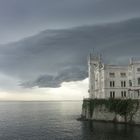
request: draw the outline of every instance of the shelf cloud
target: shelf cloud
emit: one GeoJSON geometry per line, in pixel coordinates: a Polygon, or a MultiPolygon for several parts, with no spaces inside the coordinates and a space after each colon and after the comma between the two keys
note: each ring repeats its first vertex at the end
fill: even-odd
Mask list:
{"type": "Polygon", "coordinates": [[[140,18],[135,18],[131,19],[122,21],[105,24],[105,23],[98,25],[90,25],[70,28],[64,29],[55,29],[45,30],[36,35],[28,37],[16,42],[6,44],[0,46],[0,73],[6,75],[15,79],[19,81],[18,85],[25,88],[40,87],[60,87],[63,82],[78,81],[85,79],[88,75],[87,56],[94,48],[95,52],[101,52],[104,58],[105,62],[111,63],[113,62],[122,64],[127,63],[127,59],[131,56],[139,57],[140,51],[140,27],[139,29],[140,22],[140,18]]]}

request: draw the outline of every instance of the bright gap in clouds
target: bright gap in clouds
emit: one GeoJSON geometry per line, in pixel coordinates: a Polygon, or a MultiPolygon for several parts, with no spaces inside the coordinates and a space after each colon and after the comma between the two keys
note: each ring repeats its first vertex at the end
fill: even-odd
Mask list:
{"type": "Polygon", "coordinates": [[[0,100],[8,100],[12,101],[15,100],[28,101],[41,100],[39,101],[52,100],[82,100],[84,96],[85,97],[88,97],[88,78],[82,81],[72,82],[64,82],[60,88],[40,88],[36,87],[32,89],[21,89],[17,91],[13,91],[9,92],[9,91],[6,92],[2,90],[0,92],[0,100]]]}

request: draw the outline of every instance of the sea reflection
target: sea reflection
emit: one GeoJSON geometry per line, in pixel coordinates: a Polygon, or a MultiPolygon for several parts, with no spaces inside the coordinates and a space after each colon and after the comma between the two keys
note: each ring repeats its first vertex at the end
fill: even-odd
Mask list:
{"type": "Polygon", "coordinates": [[[82,102],[76,102],[71,102],[0,102],[0,140],[140,140],[140,127],[121,124],[106,123],[102,122],[79,121],[75,120],[80,117],[82,102]]]}
{"type": "Polygon", "coordinates": [[[138,126],[134,126],[122,124],[107,123],[103,122],[98,122],[86,121],[88,122],[83,122],[82,124],[82,128],[83,138],[85,138],[87,140],[139,140],[140,138],[139,134],[139,130],[140,130],[138,126]]]}

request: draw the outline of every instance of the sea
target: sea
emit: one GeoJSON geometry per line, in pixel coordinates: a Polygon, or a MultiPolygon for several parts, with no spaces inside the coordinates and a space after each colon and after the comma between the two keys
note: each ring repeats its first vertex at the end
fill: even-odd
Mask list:
{"type": "Polygon", "coordinates": [[[82,101],[19,101],[1,101],[0,104],[0,140],[140,140],[140,126],[133,126],[121,124],[106,123],[104,122],[77,121],[81,114],[82,101]]]}

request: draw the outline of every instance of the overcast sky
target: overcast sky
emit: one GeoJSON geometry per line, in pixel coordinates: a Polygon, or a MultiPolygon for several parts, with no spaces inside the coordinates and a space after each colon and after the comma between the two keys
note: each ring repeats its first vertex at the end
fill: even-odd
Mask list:
{"type": "Polygon", "coordinates": [[[89,94],[87,92],[88,88],[87,57],[94,47],[96,52],[100,52],[102,53],[106,63],[120,63],[122,64],[127,63],[128,58],[131,56],[139,57],[140,51],[140,27],[139,29],[140,21],[140,0],[70,0],[0,0],[0,76],[0,100],[46,100],[81,99],[89,94]]]}

